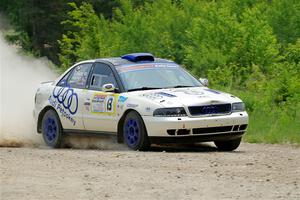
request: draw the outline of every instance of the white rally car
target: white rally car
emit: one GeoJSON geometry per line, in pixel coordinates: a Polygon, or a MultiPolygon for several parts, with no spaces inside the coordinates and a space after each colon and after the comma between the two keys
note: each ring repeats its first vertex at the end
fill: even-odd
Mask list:
{"type": "Polygon", "coordinates": [[[42,133],[45,143],[52,147],[60,147],[64,134],[72,133],[95,134],[115,134],[119,143],[125,142],[129,148],[136,150],[144,150],[152,144],[163,143],[194,143],[206,141],[213,141],[220,150],[231,151],[238,147],[247,128],[248,122],[248,116],[243,102],[235,96],[207,88],[208,81],[204,79],[197,80],[177,64],[168,60],[156,58],[147,53],[135,53],[120,57],[91,60],[80,62],[71,67],[55,81],[42,83],[36,92],[34,116],[36,120],[38,133],[42,133]]]}

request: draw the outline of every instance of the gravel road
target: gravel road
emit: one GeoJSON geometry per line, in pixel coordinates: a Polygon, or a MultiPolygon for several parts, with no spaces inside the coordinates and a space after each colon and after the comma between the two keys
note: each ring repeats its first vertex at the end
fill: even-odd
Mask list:
{"type": "Polygon", "coordinates": [[[45,147],[39,148],[0,148],[1,168],[1,199],[5,200],[14,199],[134,199],[244,199],[300,199],[300,148],[287,145],[268,145],[243,143],[237,151],[228,153],[216,151],[214,147],[207,144],[189,147],[155,147],[149,152],[136,152],[124,149],[95,150],[71,149],[49,149],[45,147]]]}

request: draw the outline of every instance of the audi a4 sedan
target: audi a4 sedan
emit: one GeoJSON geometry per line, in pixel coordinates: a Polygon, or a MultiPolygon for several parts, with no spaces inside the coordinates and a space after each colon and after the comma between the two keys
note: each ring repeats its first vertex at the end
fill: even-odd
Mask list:
{"type": "Polygon", "coordinates": [[[90,60],[80,62],[70,67],[67,71],[54,81],[41,83],[36,93],[34,115],[38,133],[41,133],[46,144],[52,147],[57,148],[61,146],[65,134],[73,133],[86,135],[93,134],[115,135],[118,143],[124,143],[132,150],[146,150],[151,144],[174,143],[183,143],[214,142],[218,149],[225,151],[235,150],[240,144],[242,136],[246,131],[248,123],[248,118],[243,101],[233,95],[208,88],[208,79],[196,79],[183,68],[174,62],[166,59],[156,58],[150,53],[134,53],[119,57],[90,60]]]}

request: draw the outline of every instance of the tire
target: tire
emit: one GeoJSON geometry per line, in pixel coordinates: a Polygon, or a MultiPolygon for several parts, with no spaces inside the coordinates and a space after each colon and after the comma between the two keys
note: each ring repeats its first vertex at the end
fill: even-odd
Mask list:
{"type": "Polygon", "coordinates": [[[214,141],[215,144],[219,150],[224,151],[232,151],[238,148],[241,142],[241,138],[238,138],[238,139],[223,141],[214,141]]]}
{"type": "Polygon", "coordinates": [[[129,148],[133,150],[147,150],[150,146],[150,144],[145,125],[141,117],[138,113],[134,111],[130,111],[126,116],[124,121],[123,128],[123,135],[124,141],[129,148]]]}
{"type": "Polygon", "coordinates": [[[54,148],[58,148],[61,146],[62,140],[62,128],[61,123],[57,114],[54,110],[48,110],[44,115],[42,121],[42,132],[43,138],[46,144],[51,147],[54,148]]]}

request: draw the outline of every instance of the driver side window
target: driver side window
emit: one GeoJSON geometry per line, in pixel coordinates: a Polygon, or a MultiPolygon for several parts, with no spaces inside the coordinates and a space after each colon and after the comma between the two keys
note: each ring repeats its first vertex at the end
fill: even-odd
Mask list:
{"type": "Polygon", "coordinates": [[[117,87],[115,78],[113,72],[109,66],[105,64],[101,63],[96,63],[91,75],[90,88],[90,89],[94,90],[98,90],[101,91],[104,84],[108,84],[109,83],[114,84],[115,87],[117,87]]]}

